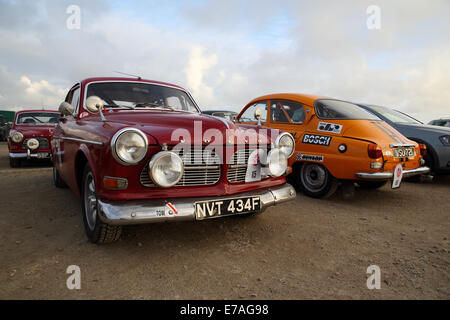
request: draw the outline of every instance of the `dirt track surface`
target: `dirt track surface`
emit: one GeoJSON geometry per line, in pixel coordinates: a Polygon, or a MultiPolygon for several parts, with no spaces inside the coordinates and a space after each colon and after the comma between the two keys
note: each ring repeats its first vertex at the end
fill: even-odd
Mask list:
{"type": "Polygon", "coordinates": [[[431,183],[403,183],[400,189],[394,191],[387,186],[375,191],[357,190],[354,200],[344,200],[339,193],[326,200],[311,199],[299,193],[295,201],[271,208],[260,216],[248,218],[234,217],[201,222],[187,222],[146,225],[126,228],[119,243],[99,246],[88,243],[84,233],[79,199],[68,189],[56,189],[52,184],[51,167],[47,164],[27,164],[25,168],[9,169],[6,144],[0,143],[0,299],[270,299],[450,299],[449,249],[450,229],[450,176],[431,183]],[[381,290],[368,290],[366,284],[366,268],[373,263],[381,268],[381,290]],[[70,265],[78,265],[81,270],[81,290],[68,290],[66,268],[70,265]]]}

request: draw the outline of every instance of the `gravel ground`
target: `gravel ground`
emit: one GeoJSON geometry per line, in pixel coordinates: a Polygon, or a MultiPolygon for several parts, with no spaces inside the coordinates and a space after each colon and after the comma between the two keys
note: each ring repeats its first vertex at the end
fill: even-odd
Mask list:
{"type": "Polygon", "coordinates": [[[126,228],[120,242],[101,246],[90,244],[85,237],[82,222],[80,201],[69,189],[54,189],[49,163],[30,163],[19,169],[9,169],[6,143],[0,143],[0,202],[1,206],[0,233],[0,299],[253,299],[450,299],[449,249],[450,229],[450,176],[431,183],[403,183],[400,189],[394,191],[387,186],[375,191],[357,190],[354,199],[344,200],[339,193],[326,200],[311,199],[299,193],[295,201],[271,208],[258,217],[234,217],[205,221],[146,225],[126,228]],[[381,290],[368,290],[366,284],[366,268],[373,263],[381,268],[381,290]],[[78,265],[81,269],[81,290],[68,290],[66,268],[70,265],[78,265]]]}

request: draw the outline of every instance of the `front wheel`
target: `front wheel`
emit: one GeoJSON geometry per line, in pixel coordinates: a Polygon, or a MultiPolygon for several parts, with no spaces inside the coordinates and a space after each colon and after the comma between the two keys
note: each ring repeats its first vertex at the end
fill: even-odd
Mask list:
{"type": "Polygon", "coordinates": [[[93,174],[89,164],[86,164],[83,174],[82,181],[82,202],[83,220],[86,233],[87,236],[92,243],[109,243],[117,241],[120,237],[122,228],[118,226],[109,225],[101,221],[98,214],[98,198],[97,198],[95,182],[93,174]]]}
{"type": "Polygon", "coordinates": [[[329,172],[324,166],[316,163],[305,162],[301,166],[297,171],[295,175],[296,177],[296,182],[302,192],[308,196],[315,198],[325,198],[331,196],[336,190],[338,185],[337,181],[329,172]]]}

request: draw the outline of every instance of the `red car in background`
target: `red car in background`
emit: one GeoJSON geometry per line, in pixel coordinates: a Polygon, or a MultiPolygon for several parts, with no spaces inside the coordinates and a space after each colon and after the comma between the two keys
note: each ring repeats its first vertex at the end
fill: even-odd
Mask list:
{"type": "Polygon", "coordinates": [[[22,160],[29,159],[51,159],[51,149],[50,144],[53,131],[58,121],[59,115],[58,111],[42,110],[24,110],[16,113],[12,127],[9,133],[8,142],[10,166],[14,168],[20,166],[22,160]]]}

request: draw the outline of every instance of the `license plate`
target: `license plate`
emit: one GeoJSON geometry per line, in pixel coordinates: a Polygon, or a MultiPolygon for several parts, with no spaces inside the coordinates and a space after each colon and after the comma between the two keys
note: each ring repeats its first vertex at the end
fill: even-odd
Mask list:
{"type": "Polygon", "coordinates": [[[37,158],[42,159],[51,157],[50,156],[50,154],[48,153],[37,153],[37,158]]]}
{"type": "Polygon", "coordinates": [[[197,219],[201,220],[202,219],[211,218],[228,215],[249,213],[253,212],[257,212],[261,210],[261,203],[259,197],[245,197],[245,198],[217,200],[209,201],[198,202],[195,204],[196,214],[197,219]]]}
{"type": "Polygon", "coordinates": [[[398,148],[394,148],[393,150],[393,154],[394,158],[408,158],[413,157],[415,156],[414,147],[400,147],[398,148]]]}

